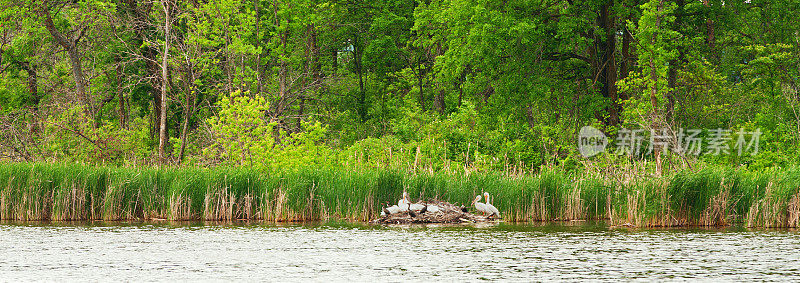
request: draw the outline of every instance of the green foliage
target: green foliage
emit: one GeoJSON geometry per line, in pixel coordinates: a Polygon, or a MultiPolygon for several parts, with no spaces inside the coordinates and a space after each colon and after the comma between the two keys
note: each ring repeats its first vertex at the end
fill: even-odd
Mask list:
{"type": "Polygon", "coordinates": [[[250,97],[237,92],[230,95],[222,96],[218,103],[219,111],[218,115],[206,121],[213,140],[211,145],[203,149],[203,154],[206,162],[217,163],[224,165],[239,166],[243,165],[279,169],[298,169],[304,167],[329,163],[330,150],[326,147],[319,145],[327,130],[318,122],[305,124],[306,131],[288,134],[284,131],[275,128],[276,123],[268,120],[267,113],[269,106],[265,99],[259,96],[250,97]]]}
{"type": "Polygon", "coordinates": [[[667,73],[669,69],[668,62],[676,58],[677,54],[674,43],[681,35],[669,27],[675,19],[674,13],[676,6],[670,2],[666,3],[659,0],[651,0],[642,5],[642,14],[637,24],[628,23],[628,28],[636,32],[635,37],[638,43],[639,53],[637,61],[641,68],[639,72],[633,72],[629,78],[618,83],[621,91],[633,93],[632,97],[625,103],[626,120],[630,123],[635,125],[646,126],[650,123],[656,123],[661,124],[665,111],[664,107],[666,94],[672,91],[667,84],[667,73]]]}
{"type": "MultiPolygon", "coordinates": [[[[434,0],[430,1],[256,1],[226,0],[150,3],[84,0],[44,6],[34,1],[0,1],[0,57],[0,124],[4,132],[0,139],[1,159],[152,165],[160,135],[161,66],[167,69],[166,109],[167,155],[164,162],[205,166],[255,167],[259,169],[301,171],[309,167],[382,168],[411,172],[477,172],[516,175],[541,172],[542,168],[558,168],[572,175],[594,167],[618,167],[634,164],[656,171],[650,162],[653,156],[582,158],[576,150],[576,136],[581,127],[589,124],[613,137],[620,128],[760,129],[763,133],[758,155],[686,157],[667,153],[666,171],[686,169],[701,164],[744,166],[755,171],[798,165],[800,138],[799,62],[797,7],[793,1],[543,1],[434,0]],[[76,74],[82,72],[88,90],[84,98],[77,90],[76,74]]],[[[642,185],[642,190],[662,190],[657,183],[642,185]]],[[[685,199],[705,197],[687,193],[685,199]]]]}
{"type": "Polygon", "coordinates": [[[87,115],[82,106],[74,106],[66,109],[47,118],[42,129],[43,136],[48,137],[42,141],[42,150],[56,160],[78,162],[86,160],[93,160],[113,164],[123,164],[127,161],[144,160],[149,158],[151,153],[148,149],[147,121],[140,118],[132,121],[130,129],[121,129],[118,124],[105,122],[98,126],[87,115]]]}
{"type": "Polygon", "coordinates": [[[242,165],[253,165],[264,164],[269,167],[269,161],[273,155],[275,141],[272,136],[275,124],[267,120],[266,112],[270,107],[264,98],[259,96],[251,97],[237,92],[230,95],[223,95],[217,104],[219,108],[219,114],[207,120],[214,143],[204,149],[203,155],[209,159],[219,159],[223,164],[242,165]]]}

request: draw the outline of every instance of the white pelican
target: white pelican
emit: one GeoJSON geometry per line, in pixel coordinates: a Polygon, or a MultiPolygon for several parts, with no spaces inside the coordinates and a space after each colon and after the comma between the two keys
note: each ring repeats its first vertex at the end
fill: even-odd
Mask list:
{"type": "Polygon", "coordinates": [[[417,203],[411,203],[409,199],[408,194],[405,190],[403,193],[403,198],[398,201],[398,205],[402,210],[403,211],[413,210],[418,211],[422,210],[425,205],[417,203]]]}
{"type": "Polygon", "coordinates": [[[419,211],[423,209],[425,206],[425,205],[417,203],[411,203],[410,205],[410,209],[413,210],[419,211]]]}
{"type": "Polygon", "coordinates": [[[488,192],[485,192],[484,195],[486,199],[486,203],[485,205],[490,215],[488,216],[495,216],[500,217],[500,213],[498,209],[490,203],[490,197],[488,192]]]}
{"type": "Polygon", "coordinates": [[[406,205],[411,202],[408,201],[408,195],[406,191],[404,189],[402,198],[398,201],[398,207],[403,207],[408,206],[406,205]]]}
{"type": "Polygon", "coordinates": [[[489,213],[486,204],[479,202],[481,198],[481,195],[477,195],[473,202],[472,202],[476,209],[480,212],[484,214],[489,213]]]}
{"type": "Polygon", "coordinates": [[[383,212],[382,210],[381,215],[383,217],[388,215],[395,214],[406,211],[406,210],[396,205],[394,205],[392,206],[383,208],[383,212]]]}

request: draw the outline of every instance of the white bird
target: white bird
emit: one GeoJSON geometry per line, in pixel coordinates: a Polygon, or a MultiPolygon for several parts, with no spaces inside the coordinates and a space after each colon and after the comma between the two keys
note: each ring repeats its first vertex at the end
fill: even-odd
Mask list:
{"type": "Polygon", "coordinates": [[[476,209],[480,212],[485,214],[489,212],[487,208],[486,204],[479,202],[481,199],[481,195],[477,195],[473,202],[472,202],[476,209]]]}
{"type": "Polygon", "coordinates": [[[410,206],[411,210],[419,211],[423,209],[425,206],[423,204],[415,203],[411,203],[410,206]]]}
{"type": "Polygon", "coordinates": [[[486,199],[486,203],[485,205],[490,215],[488,216],[495,216],[500,217],[500,213],[498,209],[490,203],[490,197],[488,192],[485,192],[484,195],[486,199]]]}
{"type": "Polygon", "coordinates": [[[406,191],[404,189],[402,198],[398,201],[398,205],[397,206],[402,208],[407,206],[410,202],[408,200],[408,195],[406,191]]]}
{"type": "Polygon", "coordinates": [[[428,212],[437,212],[441,210],[441,208],[437,205],[429,205],[427,209],[428,212]]]}
{"type": "MultiPolygon", "coordinates": [[[[400,208],[402,207],[399,207],[395,205],[391,206],[384,209],[390,213],[388,214],[394,214],[406,211],[400,208]]],[[[381,216],[385,216],[385,212],[382,212],[381,216]]]]}

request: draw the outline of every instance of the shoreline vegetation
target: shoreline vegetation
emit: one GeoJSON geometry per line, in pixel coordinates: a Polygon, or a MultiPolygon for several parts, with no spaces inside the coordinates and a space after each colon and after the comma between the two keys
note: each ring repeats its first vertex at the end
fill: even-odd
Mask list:
{"type": "Polygon", "coordinates": [[[639,227],[709,226],[800,227],[800,26],[798,1],[464,1],[442,0],[420,1],[220,1],[0,0],[0,159],[0,220],[219,220],[308,221],[332,219],[368,221],[377,217],[386,203],[395,203],[405,189],[413,200],[438,200],[469,206],[476,195],[490,192],[505,221],[607,220],[612,225],[639,227]]]}
{"type": "Polygon", "coordinates": [[[333,220],[368,221],[379,217],[382,204],[395,202],[406,189],[412,199],[434,199],[468,205],[473,197],[485,191],[495,196],[493,201],[506,222],[589,220],[608,220],[611,225],[643,227],[726,226],[740,223],[747,227],[800,227],[800,168],[768,169],[757,172],[723,167],[709,167],[666,174],[660,177],[631,174],[619,179],[592,173],[571,173],[555,168],[543,169],[537,174],[518,176],[495,173],[452,174],[448,173],[410,173],[404,170],[327,168],[277,172],[243,168],[174,168],[94,166],[65,163],[37,163],[13,162],[0,165],[0,220],[34,221],[111,220],[229,220],[300,221],[333,220]]]}

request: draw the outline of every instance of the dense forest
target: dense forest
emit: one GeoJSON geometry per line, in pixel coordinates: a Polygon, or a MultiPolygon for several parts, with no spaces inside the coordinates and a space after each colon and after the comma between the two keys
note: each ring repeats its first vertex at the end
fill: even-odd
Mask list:
{"type": "MultiPolygon", "coordinates": [[[[672,0],[375,0],[206,0],[178,1],[86,0],[64,1],[1,0],[0,5],[0,160],[64,162],[122,165],[258,166],[286,169],[314,166],[392,167],[428,171],[462,171],[533,172],[544,166],[562,166],[568,169],[626,163],[656,164],[657,170],[703,163],[760,168],[797,164],[800,153],[800,2],[793,0],[672,0]],[[655,154],[618,154],[610,151],[586,160],[578,151],[578,131],[590,124],[613,139],[623,129],[663,130],[703,129],[699,136],[711,137],[714,129],[761,131],[758,154],[706,155],[654,150],[655,154]]],[[[736,136],[727,141],[732,153],[736,136]]]]}

